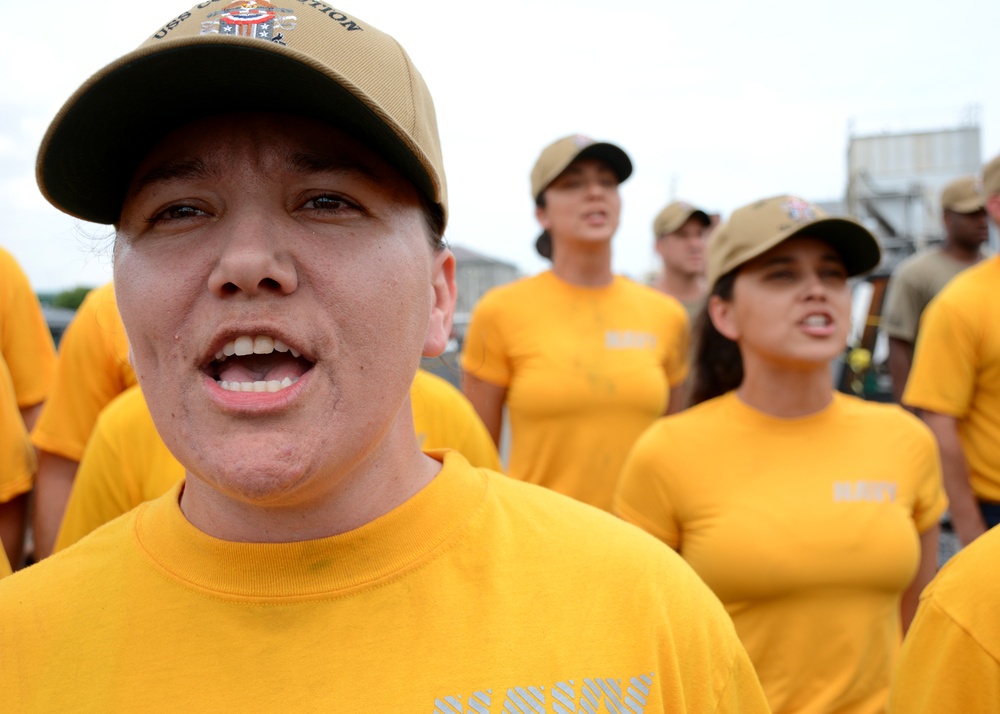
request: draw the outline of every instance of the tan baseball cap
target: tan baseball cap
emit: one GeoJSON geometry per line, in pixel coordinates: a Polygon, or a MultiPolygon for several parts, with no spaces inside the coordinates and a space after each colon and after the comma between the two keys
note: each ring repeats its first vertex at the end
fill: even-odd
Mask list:
{"type": "Polygon", "coordinates": [[[984,200],[996,194],[1000,194],[1000,155],[994,158],[983,168],[982,177],[982,192],[984,200]]]}
{"type": "Polygon", "coordinates": [[[941,208],[963,214],[974,213],[982,209],[984,205],[984,199],[980,192],[976,176],[960,178],[951,182],[944,187],[941,194],[941,208]]]}
{"type": "MultiPolygon", "coordinates": [[[[230,112],[257,111],[296,114],[326,121],[359,138],[391,163],[447,216],[446,182],[433,102],[424,81],[401,46],[394,39],[361,20],[322,3],[204,2],[168,21],[134,51],[103,68],[81,86],[59,111],[43,139],[35,171],[41,192],[57,209],[86,220],[109,225],[118,221],[125,192],[138,163],[159,139],[180,125],[205,116],[230,112]]],[[[117,2],[117,12],[128,12],[132,2],[117,2]]]]}
{"type": "Polygon", "coordinates": [[[586,136],[577,134],[562,138],[549,145],[542,151],[531,172],[531,186],[532,198],[537,201],[541,193],[577,158],[591,158],[600,160],[609,165],[618,177],[619,183],[624,182],[631,174],[633,169],[631,161],[626,153],[616,145],[606,142],[598,142],[586,136]]]}
{"type": "Polygon", "coordinates": [[[835,248],[843,260],[849,275],[857,275],[874,269],[880,263],[881,253],[877,240],[871,232],[853,219],[829,216],[819,207],[800,198],[788,195],[782,195],[760,200],[735,210],[729,219],[714,232],[708,241],[708,262],[707,277],[709,285],[714,286],[718,279],[788,239],[801,234],[825,241],[835,248]]]}
{"type": "Polygon", "coordinates": [[[659,237],[671,234],[677,231],[693,216],[698,218],[706,227],[711,225],[711,219],[707,212],[684,201],[674,201],[668,205],[658,214],[653,223],[654,236],[659,237]]]}

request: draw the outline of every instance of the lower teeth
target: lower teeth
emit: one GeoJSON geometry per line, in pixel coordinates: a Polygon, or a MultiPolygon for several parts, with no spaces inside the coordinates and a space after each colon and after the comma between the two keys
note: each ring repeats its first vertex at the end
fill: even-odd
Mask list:
{"type": "Polygon", "coordinates": [[[237,392],[276,392],[288,387],[299,380],[296,378],[287,377],[280,381],[276,380],[247,382],[240,382],[216,381],[223,390],[237,392]]]}

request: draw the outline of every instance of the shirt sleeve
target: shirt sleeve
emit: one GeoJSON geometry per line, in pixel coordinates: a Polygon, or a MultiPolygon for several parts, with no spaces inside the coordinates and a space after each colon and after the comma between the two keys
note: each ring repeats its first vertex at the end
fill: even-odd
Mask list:
{"type": "Polygon", "coordinates": [[[669,474],[667,467],[667,455],[672,452],[665,444],[668,438],[659,421],[640,436],[627,457],[617,485],[612,508],[613,512],[625,520],[641,528],[665,543],[675,550],[679,550],[681,543],[681,527],[668,491],[669,474]]]}
{"type": "Polygon", "coordinates": [[[32,434],[32,440],[38,448],[74,461],[80,461],[89,436],[102,409],[119,394],[134,383],[133,373],[127,361],[127,342],[124,337],[124,330],[113,302],[113,293],[98,288],[87,297],[62,337],[59,366],[53,391],[42,412],[32,434]]]}
{"type": "Polygon", "coordinates": [[[479,303],[473,311],[464,342],[461,363],[464,371],[486,382],[505,387],[509,385],[512,375],[512,370],[505,338],[503,333],[500,306],[488,293],[479,303]]]}
{"type": "Polygon", "coordinates": [[[937,298],[931,302],[924,314],[916,347],[913,364],[903,396],[903,402],[907,405],[959,418],[967,414],[975,389],[978,355],[976,331],[971,316],[957,310],[948,302],[937,298]]]}
{"type": "Polygon", "coordinates": [[[31,406],[45,401],[49,393],[56,369],[56,355],[54,345],[40,305],[25,274],[8,253],[2,252],[0,256],[0,277],[3,281],[0,299],[0,351],[7,365],[19,408],[31,406]]]}
{"type": "Polygon", "coordinates": [[[5,363],[0,358],[0,503],[4,503],[31,490],[36,465],[34,451],[31,445],[17,404],[11,379],[5,363]]]}

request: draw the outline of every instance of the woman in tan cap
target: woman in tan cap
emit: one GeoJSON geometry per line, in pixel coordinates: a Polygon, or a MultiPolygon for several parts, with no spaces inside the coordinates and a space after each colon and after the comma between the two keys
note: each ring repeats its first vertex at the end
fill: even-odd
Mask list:
{"type": "Polygon", "coordinates": [[[766,712],[763,694],[728,617],[712,594],[674,554],[632,528],[565,498],[471,465],[457,451],[420,451],[409,395],[421,355],[439,355],[447,342],[454,303],[454,258],[443,242],[448,202],[433,103],[423,80],[397,41],[362,20],[320,3],[280,7],[262,2],[203,3],[169,21],[137,50],[101,70],[69,100],[46,134],[38,161],[41,189],[58,208],[115,227],[114,288],[136,375],[157,430],[186,475],[162,497],[142,504],[59,553],[0,582],[0,712],[467,712],[582,710],[751,713],[766,712]],[[179,76],[185,88],[162,102],[164,89],[179,76]]]}
{"type": "Polygon", "coordinates": [[[537,218],[544,231],[538,242],[539,250],[553,261],[552,270],[490,291],[476,307],[468,330],[462,361],[465,391],[496,440],[500,439],[503,406],[508,406],[511,428],[509,475],[545,486],[604,509],[610,508],[614,484],[625,456],[637,436],[670,406],[679,406],[676,388],[686,376],[687,323],[683,308],[674,300],[612,273],[611,242],[618,225],[621,203],[617,185],[631,175],[632,163],[620,147],[578,135],[559,139],[542,152],[530,176],[537,218]]]}
{"type": "Polygon", "coordinates": [[[833,391],[830,364],[844,349],[850,321],[850,277],[873,269],[881,258],[875,237],[854,221],[825,216],[819,208],[793,196],[779,196],[739,208],[709,241],[710,299],[696,329],[691,409],[659,421],[640,438],[628,458],[615,499],[615,511],[678,550],[725,603],[752,658],[774,712],[876,713],[885,711],[891,670],[902,632],[913,615],[919,593],[934,573],[938,518],[946,507],[936,449],[931,434],[917,419],[896,406],[869,403],[833,391]]]}

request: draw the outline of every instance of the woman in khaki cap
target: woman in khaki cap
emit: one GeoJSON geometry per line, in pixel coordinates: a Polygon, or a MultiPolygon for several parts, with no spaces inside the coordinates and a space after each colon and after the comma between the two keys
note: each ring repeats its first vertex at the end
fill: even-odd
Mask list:
{"type": "Polygon", "coordinates": [[[540,484],[606,510],[610,508],[614,484],[628,449],[647,425],[679,403],[675,389],[686,376],[687,323],[683,308],[674,300],[612,273],[611,242],[618,225],[621,203],[617,185],[631,176],[632,162],[618,146],[580,136],[568,136],[544,149],[531,172],[531,188],[538,220],[544,231],[538,242],[539,250],[553,261],[552,270],[490,291],[475,307],[463,353],[464,389],[496,440],[500,440],[502,406],[508,406],[512,433],[508,474],[518,479],[540,484]]]}
{"type": "Polygon", "coordinates": [[[873,269],[881,259],[875,237],[852,220],[825,216],[819,208],[793,196],[778,196],[739,208],[708,242],[710,298],[695,330],[692,407],[680,415],[660,420],[639,439],[627,460],[615,499],[615,511],[678,550],[727,605],[775,712],[872,714],[885,711],[890,675],[902,632],[912,617],[919,593],[934,574],[938,518],[946,507],[935,444],[927,428],[897,406],[868,403],[833,391],[830,364],[844,350],[850,319],[850,277],[873,269]]]}

